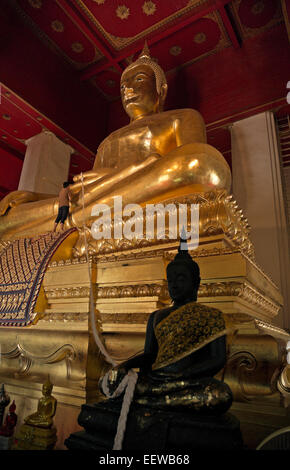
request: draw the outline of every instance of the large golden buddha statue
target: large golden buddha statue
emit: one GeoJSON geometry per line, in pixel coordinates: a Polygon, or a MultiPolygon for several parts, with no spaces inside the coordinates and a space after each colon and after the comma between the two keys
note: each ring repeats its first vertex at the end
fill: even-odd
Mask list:
{"type": "MultiPolygon", "coordinates": [[[[220,152],[206,143],[206,135],[204,122],[199,112],[191,109],[172,110],[164,112],[163,107],[167,92],[167,84],[164,72],[156,62],[150,58],[148,47],[145,45],[140,57],[125,69],[121,78],[121,97],[124,108],[130,118],[130,124],[112,133],[100,144],[92,171],[87,172],[82,176],[75,177],[75,183],[71,188],[73,195],[68,226],[82,226],[84,221],[88,227],[93,221],[91,214],[93,205],[104,203],[113,208],[114,196],[122,196],[124,205],[131,202],[143,205],[152,202],[163,201],[169,198],[217,189],[231,190],[231,175],[229,167],[220,152]],[[84,202],[81,189],[84,183],[84,202]]],[[[58,206],[58,199],[24,191],[15,191],[4,198],[0,204],[0,235],[4,240],[18,237],[35,235],[52,229],[58,206]]]]}

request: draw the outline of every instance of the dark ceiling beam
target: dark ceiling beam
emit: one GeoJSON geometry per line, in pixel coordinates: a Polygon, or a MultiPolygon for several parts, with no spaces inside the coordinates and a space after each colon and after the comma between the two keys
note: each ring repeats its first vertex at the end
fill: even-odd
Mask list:
{"type": "MultiPolygon", "coordinates": [[[[192,15],[188,16],[181,21],[176,24],[174,24],[163,31],[154,35],[153,37],[147,40],[149,47],[163,39],[170,36],[196,21],[209,13],[222,8],[232,0],[219,0],[217,1],[213,1],[207,2],[205,7],[199,7],[197,12],[193,13],[192,15]]],[[[96,64],[91,66],[83,71],[80,76],[81,80],[86,80],[93,77],[101,71],[110,66],[113,66],[117,63],[134,54],[142,49],[144,44],[144,39],[142,39],[142,43],[140,45],[140,41],[136,44],[132,46],[127,48],[122,52],[115,58],[110,61],[106,64],[96,64]]]]}
{"type": "Polygon", "coordinates": [[[116,69],[120,72],[124,71],[123,70],[118,63],[114,58],[107,47],[106,48],[100,40],[82,20],[80,24],[80,14],[76,12],[74,8],[71,6],[72,2],[67,0],[58,0],[57,2],[60,7],[62,7],[65,12],[69,13],[70,16],[81,28],[99,50],[103,54],[110,64],[114,65],[116,69]]]}
{"type": "Polygon", "coordinates": [[[231,41],[234,48],[240,48],[240,44],[237,36],[232,25],[229,17],[226,10],[224,5],[223,4],[218,10],[222,19],[223,23],[231,41]]]}
{"type": "Polygon", "coordinates": [[[21,152],[16,149],[12,147],[1,139],[0,140],[0,150],[1,148],[5,151],[18,158],[23,161],[25,156],[21,152]]]}
{"type": "Polygon", "coordinates": [[[98,74],[104,70],[108,69],[110,67],[115,67],[117,72],[118,70],[121,74],[123,70],[118,63],[118,67],[115,66],[115,61],[113,60],[103,60],[96,63],[98,64],[93,64],[89,66],[81,73],[80,78],[81,81],[85,81],[91,78],[93,78],[98,72],[98,74]]]}
{"type": "Polygon", "coordinates": [[[289,18],[286,6],[286,2],[285,0],[281,0],[282,7],[282,11],[285,23],[288,36],[289,41],[290,43],[290,27],[289,18]]]}

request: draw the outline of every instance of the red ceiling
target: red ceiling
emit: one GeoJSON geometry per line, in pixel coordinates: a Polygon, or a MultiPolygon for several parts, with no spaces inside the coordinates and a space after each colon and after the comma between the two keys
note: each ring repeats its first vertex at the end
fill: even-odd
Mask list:
{"type": "Polygon", "coordinates": [[[230,163],[230,134],[227,126],[230,122],[267,109],[272,109],[285,116],[288,110],[285,99],[287,82],[290,78],[289,59],[289,0],[132,0],[2,0],[0,16],[0,62],[6,66],[1,70],[2,94],[0,109],[0,196],[16,188],[25,151],[25,139],[47,128],[75,148],[70,170],[71,175],[91,168],[97,146],[107,133],[129,122],[120,104],[119,91],[120,76],[129,61],[137,57],[146,38],[150,46],[151,54],[165,70],[169,86],[167,108],[190,107],[198,109],[204,117],[207,125],[209,142],[221,150],[230,163]]]}

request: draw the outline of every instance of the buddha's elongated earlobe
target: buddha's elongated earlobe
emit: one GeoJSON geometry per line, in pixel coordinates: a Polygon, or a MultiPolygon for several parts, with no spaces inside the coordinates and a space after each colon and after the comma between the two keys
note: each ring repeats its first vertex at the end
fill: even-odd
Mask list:
{"type": "Polygon", "coordinates": [[[163,111],[164,104],[167,94],[168,87],[167,83],[163,83],[160,90],[159,97],[159,111],[163,111]]]}

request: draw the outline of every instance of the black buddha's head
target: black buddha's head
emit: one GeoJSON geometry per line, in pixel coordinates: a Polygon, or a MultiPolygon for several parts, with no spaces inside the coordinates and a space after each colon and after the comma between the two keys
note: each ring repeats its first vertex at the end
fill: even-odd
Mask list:
{"type": "Polygon", "coordinates": [[[181,240],[178,252],[173,261],[168,264],[167,269],[168,292],[175,305],[182,305],[188,302],[197,300],[197,294],[200,283],[200,272],[198,264],[193,260],[188,252],[186,240],[181,240]]]}
{"type": "Polygon", "coordinates": [[[167,84],[164,72],[158,64],[151,58],[147,44],[145,44],[144,48],[138,59],[127,67],[124,71],[121,78],[121,97],[124,108],[132,121],[158,112],[162,111],[167,92],[167,84]]]}

